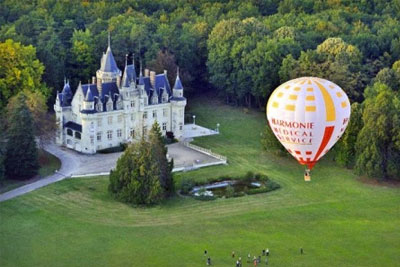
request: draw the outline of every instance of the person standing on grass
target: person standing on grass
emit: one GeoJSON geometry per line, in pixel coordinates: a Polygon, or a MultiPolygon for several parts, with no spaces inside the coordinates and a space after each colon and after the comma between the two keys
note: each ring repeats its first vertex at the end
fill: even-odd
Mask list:
{"type": "Polygon", "coordinates": [[[303,248],[300,248],[300,253],[303,254],[303,248]]]}
{"type": "Polygon", "coordinates": [[[235,256],[235,252],[233,251],[232,251],[232,258],[236,257],[235,256]]]}
{"type": "Polygon", "coordinates": [[[265,249],[263,249],[262,252],[262,256],[265,256],[265,249]]]}
{"type": "Polygon", "coordinates": [[[254,266],[257,266],[257,258],[254,256],[253,262],[254,266]]]}
{"type": "Polygon", "coordinates": [[[269,256],[269,248],[267,248],[266,251],[266,256],[269,256]]]}
{"type": "Polygon", "coordinates": [[[207,264],[208,266],[211,265],[211,258],[209,256],[207,259],[207,264]]]}
{"type": "Polygon", "coordinates": [[[251,256],[249,252],[247,258],[248,258],[247,262],[250,263],[251,256]]]}

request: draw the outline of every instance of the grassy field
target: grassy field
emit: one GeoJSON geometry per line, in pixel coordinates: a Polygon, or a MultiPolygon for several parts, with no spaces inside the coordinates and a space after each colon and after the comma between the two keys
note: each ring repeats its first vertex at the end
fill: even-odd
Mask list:
{"type": "Polygon", "coordinates": [[[269,247],[271,254],[268,266],[400,266],[400,188],[369,185],[361,182],[351,171],[340,168],[328,159],[323,160],[313,170],[311,183],[305,183],[302,176],[304,169],[291,158],[277,158],[263,152],[258,139],[265,124],[265,115],[253,111],[246,115],[242,109],[219,105],[210,101],[199,100],[191,105],[191,112],[195,112],[197,124],[215,128],[216,122],[221,124],[221,135],[197,139],[196,143],[228,157],[229,165],[206,168],[176,175],[177,184],[181,178],[206,179],[223,175],[241,175],[250,170],[263,173],[280,183],[282,188],[270,193],[204,202],[186,198],[174,198],[159,206],[148,208],[134,208],[114,201],[107,193],[108,177],[98,177],[90,179],[69,179],[6,202],[0,203],[0,266],[205,266],[204,248],[209,251],[214,266],[234,266],[234,261],[230,255],[233,250],[244,259],[248,253],[259,255],[262,249],[269,247]],[[305,255],[299,255],[300,246],[304,249],[305,255]]]}
{"type": "Polygon", "coordinates": [[[6,192],[26,184],[30,183],[39,179],[43,177],[45,177],[55,172],[55,170],[59,169],[61,167],[61,163],[59,159],[53,155],[44,150],[40,149],[39,152],[39,161],[40,167],[39,172],[37,176],[31,179],[22,181],[18,180],[13,180],[7,179],[3,181],[0,182],[0,193],[6,192]]]}

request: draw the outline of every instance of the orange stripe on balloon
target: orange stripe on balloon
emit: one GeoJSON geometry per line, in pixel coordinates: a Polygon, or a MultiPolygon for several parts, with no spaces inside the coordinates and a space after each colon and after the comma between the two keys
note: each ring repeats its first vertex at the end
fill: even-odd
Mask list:
{"type": "MultiPolygon", "coordinates": [[[[315,162],[319,159],[318,158],[325,148],[329,141],[331,137],[335,127],[333,126],[329,126],[325,127],[324,135],[319,148],[315,156],[313,161],[315,162]]],[[[310,170],[312,168],[311,166],[310,170]]]]}

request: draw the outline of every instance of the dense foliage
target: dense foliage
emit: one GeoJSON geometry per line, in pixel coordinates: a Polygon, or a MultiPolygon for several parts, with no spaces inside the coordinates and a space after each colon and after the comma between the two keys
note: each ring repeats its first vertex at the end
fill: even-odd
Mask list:
{"type": "Polygon", "coordinates": [[[28,46],[24,46],[12,40],[8,40],[3,43],[0,43],[0,110],[6,106],[9,99],[23,90],[31,92],[38,92],[45,95],[48,93],[48,89],[41,83],[42,75],[44,71],[44,66],[36,57],[36,49],[30,45],[28,46]]]}
{"type": "Polygon", "coordinates": [[[131,144],[125,151],[123,155],[118,159],[116,169],[110,172],[110,179],[109,190],[117,199],[127,203],[145,205],[158,203],[163,199],[172,194],[174,189],[173,184],[172,173],[173,163],[168,162],[166,156],[167,150],[161,139],[161,134],[159,126],[155,123],[150,131],[148,141],[143,138],[140,142],[131,144]]]}
{"type": "Polygon", "coordinates": [[[33,120],[29,109],[26,103],[26,97],[23,93],[19,93],[14,104],[9,108],[8,115],[8,125],[5,163],[4,161],[6,176],[10,179],[19,179],[19,180],[31,178],[32,176],[36,175],[39,168],[38,157],[38,152],[34,136],[33,120]]]}
{"type": "Polygon", "coordinates": [[[162,54],[173,58],[174,62],[159,59],[157,64],[164,62],[164,67],[179,65],[188,90],[201,92],[209,86],[207,76],[213,85],[228,101],[250,105],[263,105],[271,90],[288,78],[324,67],[318,74],[342,84],[354,99],[361,100],[364,87],[382,69],[389,66],[400,57],[400,4],[398,0],[386,1],[379,0],[365,1],[335,1],[259,0],[241,1],[225,0],[175,1],[167,0],[83,1],[79,0],[63,1],[46,0],[38,1],[4,0],[0,9],[0,41],[11,39],[22,44],[36,46],[38,59],[45,65],[44,80],[54,91],[61,88],[64,75],[70,78],[75,86],[80,80],[87,81],[98,67],[101,54],[107,46],[107,31],[111,31],[113,52],[119,65],[123,65],[126,53],[133,53],[138,65],[140,58],[145,66],[162,54]],[[340,56],[343,52],[352,56],[346,59],[340,56]],[[342,68],[338,68],[342,60],[346,61],[342,68]]]}

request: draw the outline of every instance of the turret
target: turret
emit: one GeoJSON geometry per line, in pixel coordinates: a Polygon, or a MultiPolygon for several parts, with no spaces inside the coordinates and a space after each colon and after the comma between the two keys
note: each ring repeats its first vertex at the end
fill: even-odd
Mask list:
{"type": "Polygon", "coordinates": [[[183,98],[183,88],[179,75],[179,66],[177,70],[177,75],[174,87],[173,88],[173,97],[176,98],[183,98]]]}
{"type": "Polygon", "coordinates": [[[71,104],[72,98],[73,96],[71,88],[69,84],[69,81],[64,80],[64,86],[62,92],[61,106],[70,106],[71,104]]]}
{"type": "Polygon", "coordinates": [[[102,87],[102,83],[111,82],[116,82],[119,87],[120,83],[121,77],[121,72],[118,68],[111,50],[110,39],[110,35],[109,33],[108,40],[108,47],[106,53],[103,53],[103,55],[101,59],[101,65],[100,69],[96,72],[97,87],[99,91],[99,95],[101,95],[102,87]]]}
{"type": "Polygon", "coordinates": [[[92,93],[90,88],[90,84],[89,83],[86,95],[84,99],[83,106],[83,110],[87,111],[91,111],[94,110],[94,97],[92,93]]]}
{"type": "Polygon", "coordinates": [[[183,95],[183,88],[179,75],[179,69],[178,67],[177,74],[177,75],[175,83],[173,90],[173,95],[170,99],[172,112],[172,130],[177,138],[180,139],[183,137],[184,115],[184,111],[186,104],[186,99],[183,95]]]}

